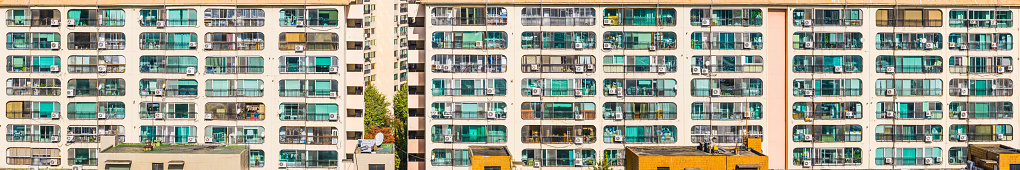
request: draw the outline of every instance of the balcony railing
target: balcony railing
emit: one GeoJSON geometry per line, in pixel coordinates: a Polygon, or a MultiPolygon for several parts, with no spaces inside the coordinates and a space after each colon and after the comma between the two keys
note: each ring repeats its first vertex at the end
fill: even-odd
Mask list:
{"type": "Polygon", "coordinates": [[[463,26],[484,25],[507,25],[507,19],[508,18],[504,17],[484,16],[482,17],[433,17],[432,20],[433,25],[450,25],[463,26]]]}
{"type": "Polygon", "coordinates": [[[338,136],[318,136],[296,135],[290,135],[280,134],[280,144],[298,144],[321,145],[336,145],[339,141],[338,136]]]}
{"type": "MultiPolygon", "coordinates": [[[[162,112],[164,115],[163,119],[195,119],[197,114],[196,112],[162,112]]],[[[158,112],[141,111],[139,112],[141,120],[142,119],[155,119],[155,113],[157,113],[158,112]]]]}
{"type": "MultiPolygon", "coordinates": [[[[932,119],[936,117],[936,115],[941,115],[943,111],[939,110],[916,110],[904,111],[898,110],[893,112],[893,116],[888,116],[889,113],[886,111],[880,111],[876,112],[877,118],[882,119],[932,119]],[[926,116],[929,114],[933,116],[930,117],[926,116]]],[[[888,108],[892,106],[887,105],[888,108]]]]}
{"type": "Polygon", "coordinates": [[[811,96],[860,96],[862,91],[861,89],[857,88],[816,88],[804,89],[796,88],[792,90],[792,94],[796,96],[809,96],[805,94],[809,91],[814,94],[811,96]]]}
{"type": "Polygon", "coordinates": [[[942,163],[942,162],[937,161],[939,157],[918,157],[910,158],[894,157],[892,158],[893,162],[892,163],[886,162],[885,158],[889,158],[887,157],[877,157],[876,155],[875,162],[881,165],[885,164],[886,165],[892,164],[893,165],[925,165],[926,158],[927,159],[931,159],[933,160],[933,164],[938,165],[942,163]]]}
{"type": "Polygon", "coordinates": [[[99,49],[99,44],[105,43],[104,50],[121,50],[125,49],[126,45],[126,41],[121,40],[117,41],[106,41],[102,42],[90,41],[76,41],[68,42],[68,50],[95,50],[99,49]]]}
{"type": "Polygon", "coordinates": [[[596,118],[595,111],[593,110],[569,111],[540,111],[539,110],[537,114],[534,110],[521,110],[522,119],[561,119],[565,120],[568,119],[576,119],[577,114],[581,114],[583,117],[583,119],[590,120],[596,118]]]}
{"type": "Polygon", "coordinates": [[[39,143],[52,142],[56,142],[60,141],[60,135],[58,134],[38,134],[16,133],[9,133],[5,136],[7,136],[7,141],[12,142],[35,142],[39,143]]]}
{"type": "Polygon", "coordinates": [[[901,50],[935,50],[942,49],[942,45],[941,42],[936,42],[932,43],[932,47],[930,48],[927,47],[927,43],[917,42],[901,42],[885,41],[881,41],[876,48],[880,50],[894,50],[892,49],[901,50]]]}
{"type": "Polygon", "coordinates": [[[594,143],[596,140],[596,136],[592,135],[592,136],[566,136],[563,134],[553,134],[550,136],[522,136],[522,143],[576,143],[575,138],[580,137],[583,139],[583,143],[594,143]]]}
{"type": "MultiPolygon", "coordinates": [[[[442,96],[482,96],[486,95],[486,88],[432,88],[433,95],[442,96]]],[[[495,88],[495,95],[506,95],[506,88],[495,88]]]]}
{"type": "Polygon", "coordinates": [[[92,157],[87,158],[73,157],[68,157],[67,160],[68,164],[73,165],[92,166],[97,166],[98,164],[98,158],[92,157]]]}
{"type": "Polygon", "coordinates": [[[876,141],[883,142],[930,142],[926,141],[926,137],[931,135],[933,142],[938,142],[942,141],[942,133],[938,134],[876,134],[876,141]]]}
{"type": "Polygon", "coordinates": [[[941,65],[925,65],[921,66],[915,65],[894,65],[878,64],[876,67],[876,72],[881,73],[887,73],[888,67],[892,67],[896,73],[939,73],[943,72],[941,65]]]}
{"type": "Polygon", "coordinates": [[[446,112],[440,112],[440,115],[432,115],[432,118],[437,119],[506,119],[507,114],[503,111],[495,111],[495,117],[491,118],[488,117],[487,114],[488,111],[474,111],[470,112],[460,111],[452,111],[451,117],[445,117],[446,112]]]}
{"type": "Polygon", "coordinates": [[[264,92],[262,89],[206,89],[205,92],[206,92],[206,96],[211,97],[227,97],[240,96],[255,97],[259,97],[263,96],[264,92]]]}
{"type": "Polygon", "coordinates": [[[247,112],[239,113],[204,113],[207,114],[211,114],[213,120],[264,120],[265,118],[265,114],[260,112],[255,112],[245,111],[247,112]]]}
{"type": "Polygon", "coordinates": [[[596,17],[593,16],[589,17],[536,17],[522,16],[522,24],[525,26],[591,26],[596,24],[596,17]]]}
{"type": "Polygon", "coordinates": [[[816,166],[843,166],[862,165],[862,158],[858,157],[854,158],[832,157],[817,157],[805,158],[795,158],[795,165],[803,165],[805,161],[811,161],[811,165],[816,166]]]}
{"type": "MultiPolygon", "coordinates": [[[[968,111],[967,118],[974,119],[995,119],[1012,118],[1013,116],[1013,112],[1011,111],[978,111],[970,110],[972,111],[968,111]]],[[[952,118],[960,118],[962,114],[961,113],[960,111],[951,111],[949,117],[952,118]]]]}
{"type": "Polygon", "coordinates": [[[1012,96],[1013,90],[1011,87],[999,87],[997,88],[966,88],[969,94],[965,95],[962,95],[962,88],[950,88],[948,93],[952,96],[1012,96]]]}
{"type": "Polygon", "coordinates": [[[814,73],[837,72],[836,67],[840,67],[842,72],[849,72],[858,73],[862,72],[861,66],[849,65],[817,65],[811,64],[813,65],[794,65],[793,68],[795,72],[809,72],[814,73]]]}
{"type": "MultiPolygon", "coordinates": [[[[744,117],[749,112],[692,112],[692,119],[699,120],[732,120],[755,119],[760,119],[760,115],[753,115],[753,113],[751,117],[744,117]]],[[[675,113],[673,113],[673,114],[675,118],[675,113]]]]}
{"type": "Polygon", "coordinates": [[[218,51],[231,50],[263,50],[265,46],[264,41],[260,40],[250,40],[248,41],[237,41],[239,42],[231,41],[205,41],[209,46],[208,48],[202,47],[208,50],[218,51]]]}
{"type": "Polygon", "coordinates": [[[878,88],[876,91],[877,95],[885,96],[885,95],[908,96],[941,96],[942,92],[942,88],[891,88],[894,92],[894,94],[885,94],[888,89],[882,88],[878,88]]]}
{"type": "Polygon", "coordinates": [[[971,65],[951,65],[947,67],[951,73],[1012,73],[1012,65],[981,65],[977,66],[971,65]]]}
{"type": "Polygon", "coordinates": [[[300,112],[285,112],[280,114],[280,119],[283,120],[292,120],[313,121],[324,121],[329,120],[329,114],[327,113],[307,113],[299,111],[300,112]]]}
{"type": "MultiPolygon", "coordinates": [[[[583,88],[579,89],[571,88],[539,88],[541,92],[541,96],[579,96],[577,95],[584,96],[592,96],[596,95],[595,88],[591,87],[589,88],[583,88]],[[580,90],[580,93],[577,93],[577,90],[580,90]]],[[[522,95],[527,96],[537,96],[533,93],[533,88],[529,87],[521,88],[522,95]]]]}
{"type": "Polygon", "coordinates": [[[728,88],[693,88],[692,91],[693,96],[761,96],[764,89],[756,88],[740,88],[730,87],[728,88]],[[718,89],[720,93],[717,95],[712,94],[713,89],[718,89]]]}
{"type": "Polygon", "coordinates": [[[793,42],[793,47],[801,47],[799,49],[855,49],[862,49],[863,44],[859,41],[855,42],[841,42],[821,41],[812,41],[812,48],[806,48],[806,42],[793,42]]]}
{"type": "Polygon", "coordinates": [[[314,168],[318,168],[337,167],[339,162],[340,161],[334,160],[308,160],[304,161],[293,162],[289,161],[281,161],[281,163],[285,163],[287,168],[288,167],[295,167],[314,168]]]}

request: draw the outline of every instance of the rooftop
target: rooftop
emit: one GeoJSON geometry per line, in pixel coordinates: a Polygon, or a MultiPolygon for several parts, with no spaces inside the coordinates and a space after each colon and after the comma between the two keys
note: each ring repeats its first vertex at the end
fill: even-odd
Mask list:
{"type": "Polygon", "coordinates": [[[173,145],[163,144],[159,147],[155,147],[150,151],[144,151],[144,144],[119,144],[104,150],[100,153],[145,153],[168,154],[179,154],[183,153],[190,154],[240,154],[247,150],[247,147],[243,146],[206,145],[173,145]]]}
{"type": "Polygon", "coordinates": [[[987,151],[990,152],[998,154],[1020,154],[1020,150],[1003,145],[997,144],[971,144],[971,146],[979,148],[987,151]]]}
{"type": "Polygon", "coordinates": [[[634,153],[639,156],[765,156],[765,155],[753,150],[749,151],[743,151],[736,153],[734,148],[730,147],[722,147],[729,152],[721,153],[710,153],[702,151],[697,149],[697,146],[630,146],[626,148],[634,153]]]}
{"type": "Polygon", "coordinates": [[[469,150],[472,156],[510,156],[509,152],[505,146],[469,146],[469,150]]]}
{"type": "Polygon", "coordinates": [[[164,5],[256,5],[260,6],[281,5],[345,5],[349,4],[349,0],[0,0],[0,6],[141,6],[164,5]]]}
{"type": "Polygon", "coordinates": [[[1016,6],[1020,5],[1020,0],[485,0],[481,1],[475,0],[421,0],[422,3],[429,4],[664,4],[687,5],[773,5],[781,6],[788,5],[911,5],[934,6],[1016,6]]]}

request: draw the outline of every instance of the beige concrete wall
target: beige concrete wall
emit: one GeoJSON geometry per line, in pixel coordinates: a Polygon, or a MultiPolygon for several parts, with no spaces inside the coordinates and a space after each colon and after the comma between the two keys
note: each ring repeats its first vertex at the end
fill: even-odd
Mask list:
{"type": "Polygon", "coordinates": [[[248,158],[246,154],[192,154],[185,153],[173,154],[129,153],[101,153],[99,156],[100,164],[98,169],[105,169],[107,166],[106,161],[111,160],[131,160],[130,169],[152,169],[152,163],[162,163],[164,168],[167,168],[171,165],[167,162],[174,161],[184,161],[184,170],[197,170],[220,169],[245,170],[249,170],[248,162],[248,158]]]}
{"type": "Polygon", "coordinates": [[[356,153],[355,158],[356,169],[361,170],[369,169],[369,165],[378,164],[382,164],[385,166],[385,170],[395,170],[395,158],[393,154],[374,154],[356,153]]]}

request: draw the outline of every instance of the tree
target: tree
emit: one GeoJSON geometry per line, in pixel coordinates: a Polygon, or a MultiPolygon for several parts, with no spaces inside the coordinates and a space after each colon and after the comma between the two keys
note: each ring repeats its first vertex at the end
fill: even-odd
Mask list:
{"type": "Polygon", "coordinates": [[[592,166],[592,170],[612,170],[609,158],[610,157],[606,156],[600,161],[596,161],[593,167],[592,166]]]}
{"type": "Polygon", "coordinates": [[[395,143],[395,139],[392,134],[392,127],[373,127],[367,131],[364,135],[364,139],[373,139],[377,133],[383,133],[383,139],[384,137],[383,143],[395,143]]]}
{"type": "Polygon", "coordinates": [[[401,85],[401,86],[398,92],[394,97],[393,103],[394,105],[393,109],[394,113],[393,115],[395,119],[392,127],[395,139],[395,158],[396,156],[395,166],[397,170],[406,170],[407,156],[407,132],[408,110],[408,89],[406,85],[401,85]]]}
{"type": "Polygon", "coordinates": [[[372,83],[368,83],[364,94],[365,108],[364,122],[366,130],[371,129],[374,127],[389,127],[390,125],[388,119],[389,112],[387,108],[391,105],[386,99],[376,88],[372,83]]]}

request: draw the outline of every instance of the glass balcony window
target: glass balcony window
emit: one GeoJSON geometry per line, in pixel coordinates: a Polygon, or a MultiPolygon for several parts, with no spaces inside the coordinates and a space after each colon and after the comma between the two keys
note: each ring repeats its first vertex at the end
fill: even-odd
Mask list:
{"type": "Polygon", "coordinates": [[[594,73],[594,56],[572,55],[525,55],[522,62],[522,72],[527,73],[594,73]]]}
{"type": "Polygon", "coordinates": [[[83,119],[87,120],[92,119],[99,119],[101,114],[106,116],[101,119],[124,119],[126,114],[125,105],[123,102],[72,102],[67,104],[67,117],[72,120],[77,119],[83,119]]]}
{"type": "Polygon", "coordinates": [[[596,155],[596,151],[591,149],[524,149],[522,152],[521,161],[526,166],[564,167],[585,166],[591,166],[595,165],[596,155]],[[581,159],[581,165],[576,164],[577,159],[581,159]]]}
{"type": "Polygon", "coordinates": [[[1003,141],[1011,141],[1013,137],[1012,134],[1012,126],[1008,124],[970,124],[964,125],[960,124],[950,125],[950,132],[949,137],[951,141],[958,142],[1003,141]]]}
{"type": "Polygon", "coordinates": [[[949,105],[950,118],[988,119],[1009,119],[1013,117],[1012,104],[1011,102],[951,102],[949,105]]]}
{"type": "Polygon", "coordinates": [[[711,102],[707,103],[703,102],[695,102],[691,104],[691,119],[694,120],[757,120],[763,117],[762,103],[758,102],[711,102]]]}
{"type": "Polygon", "coordinates": [[[507,25],[507,9],[502,7],[434,7],[431,12],[433,25],[451,25],[460,26],[483,25],[507,25]]]}
{"type": "Polygon", "coordinates": [[[157,141],[165,143],[196,143],[198,139],[197,139],[197,128],[194,126],[164,126],[141,126],[139,136],[141,142],[152,141],[157,141]]]}
{"type": "Polygon", "coordinates": [[[1011,50],[1013,47],[1013,36],[1009,33],[951,33],[948,39],[948,45],[950,50],[1011,50]]]}
{"type": "Polygon", "coordinates": [[[195,103],[180,103],[158,102],[144,102],[140,104],[139,113],[141,119],[197,119],[196,108],[195,103]],[[162,117],[158,116],[162,115],[162,117]]]}
{"type": "Polygon", "coordinates": [[[123,96],[126,94],[125,83],[124,79],[118,79],[69,79],[67,88],[69,95],[74,96],[123,96]]]}
{"type": "Polygon", "coordinates": [[[521,106],[521,113],[522,119],[529,120],[575,120],[579,119],[586,120],[593,120],[596,118],[595,113],[596,105],[591,102],[577,102],[573,103],[567,102],[524,102],[521,106]]]}
{"type": "Polygon", "coordinates": [[[324,27],[336,27],[339,22],[339,14],[338,10],[334,9],[282,9],[280,12],[280,26],[301,26],[324,27]]]}
{"type": "Polygon", "coordinates": [[[433,64],[431,67],[432,72],[437,73],[501,73],[506,72],[507,66],[507,58],[503,55],[467,55],[445,54],[439,54],[432,56],[431,61],[433,64]]]}
{"type": "Polygon", "coordinates": [[[521,90],[522,92],[522,96],[594,96],[596,93],[596,83],[594,79],[523,79],[521,90]]]}
{"type": "Polygon", "coordinates": [[[334,73],[339,72],[340,69],[337,63],[339,60],[334,56],[282,56],[280,59],[280,73],[334,73]]]}
{"type": "Polygon", "coordinates": [[[942,49],[943,38],[941,33],[878,33],[876,36],[876,48],[880,50],[938,50],[942,49]]]}
{"type": "Polygon", "coordinates": [[[57,161],[59,165],[61,157],[60,150],[57,148],[39,148],[17,147],[8,147],[6,156],[8,165],[24,165],[47,166],[52,166],[51,162],[57,161]]]}
{"type": "Polygon", "coordinates": [[[263,87],[264,81],[257,79],[210,79],[205,81],[205,91],[207,97],[232,97],[236,96],[253,97],[259,97],[263,96],[264,91],[263,87]]]}
{"type": "Polygon", "coordinates": [[[279,139],[281,144],[296,144],[319,145],[336,145],[339,141],[338,137],[339,133],[336,127],[314,127],[292,126],[284,126],[280,128],[279,139]]]}
{"type": "Polygon", "coordinates": [[[264,167],[265,165],[265,157],[266,159],[265,151],[261,150],[249,150],[249,167],[264,167]]]}
{"type": "Polygon", "coordinates": [[[7,20],[7,26],[52,26],[55,24],[59,25],[60,14],[59,10],[51,9],[9,9],[7,12],[8,19],[7,20]]]}
{"type": "Polygon", "coordinates": [[[691,58],[692,62],[691,68],[697,68],[703,72],[707,69],[708,72],[737,73],[760,73],[764,70],[763,59],[761,56],[694,56],[691,58]]]}
{"type": "Polygon", "coordinates": [[[863,71],[862,57],[857,55],[845,55],[847,56],[837,55],[833,56],[827,55],[795,55],[793,61],[793,72],[798,73],[837,73],[841,72],[854,73],[859,73],[863,71]]]}
{"type": "Polygon", "coordinates": [[[181,27],[186,26],[197,26],[197,11],[194,9],[141,9],[140,12],[140,17],[139,21],[141,26],[146,27],[152,27],[175,26],[181,27]]]}
{"type": "Polygon", "coordinates": [[[761,33],[753,32],[693,32],[691,35],[691,49],[705,49],[728,50],[759,50],[763,48],[763,37],[761,33]]]}
{"type": "Polygon", "coordinates": [[[124,56],[118,55],[105,55],[99,56],[77,55],[73,55],[68,57],[68,72],[73,73],[124,73],[126,70],[126,60],[124,56]]]}
{"type": "Polygon", "coordinates": [[[862,157],[863,153],[861,148],[851,147],[845,148],[794,148],[792,155],[793,160],[793,164],[797,165],[812,166],[854,166],[861,165],[863,161],[862,157]],[[810,160],[810,165],[805,165],[809,162],[810,160]]]}
{"type": "Polygon", "coordinates": [[[59,72],[61,63],[60,64],[61,59],[56,56],[31,56],[13,55],[7,57],[7,71],[10,73],[42,73],[59,72]]]}
{"type": "Polygon", "coordinates": [[[943,72],[942,57],[938,56],[888,56],[885,55],[876,57],[876,72],[879,73],[939,73],[943,72]]]}
{"type": "MultiPolygon", "coordinates": [[[[661,56],[637,56],[615,55],[610,56],[608,55],[604,57],[602,66],[606,73],[638,73],[677,72],[677,61],[676,57],[671,55],[661,56]]],[[[591,72],[595,72],[593,68],[591,72]]]]}
{"type": "Polygon", "coordinates": [[[434,32],[432,35],[432,48],[439,49],[503,49],[507,48],[507,39],[508,37],[506,32],[498,31],[455,31],[453,32],[434,32]]]}
{"type": "Polygon", "coordinates": [[[204,22],[206,27],[262,27],[265,23],[265,13],[263,9],[206,9],[204,12],[204,22]]]}
{"type": "Polygon", "coordinates": [[[677,96],[676,80],[672,79],[604,79],[604,95],[609,96],[621,95],[630,96],[677,96]]]}
{"type": "Polygon", "coordinates": [[[763,92],[763,84],[761,80],[756,78],[732,79],[719,79],[700,78],[691,80],[691,95],[697,97],[701,97],[718,96],[723,97],[756,96],[761,96],[763,92]]]}
{"type": "Polygon", "coordinates": [[[625,164],[625,160],[626,150],[624,149],[605,149],[602,156],[609,160],[605,163],[611,166],[624,166],[625,164]]]}
{"type": "Polygon", "coordinates": [[[432,128],[432,142],[437,143],[507,143],[507,131],[506,126],[500,125],[434,125],[432,128]]]}
{"type": "Polygon", "coordinates": [[[763,14],[761,9],[752,9],[691,9],[690,15],[691,17],[690,21],[692,26],[761,26],[763,23],[763,14]]]}
{"type": "Polygon", "coordinates": [[[949,94],[952,96],[1012,96],[1013,91],[1012,86],[1012,79],[952,79],[950,82],[949,94]]]}
{"type": "Polygon", "coordinates": [[[59,102],[17,101],[9,101],[6,108],[7,114],[7,119],[48,119],[59,118],[60,114],[60,104],[59,102]]]}
{"type": "Polygon", "coordinates": [[[507,117],[506,108],[507,104],[503,102],[457,102],[453,103],[431,103],[431,118],[436,119],[506,119],[507,117]]]}
{"type": "Polygon", "coordinates": [[[67,159],[68,164],[72,165],[93,166],[97,166],[99,161],[98,162],[98,157],[99,149],[95,148],[69,148],[68,151],[68,161],[67,159]]]}
{"type": "Polygon", "coordinates": [[[673,143],[677,142],[677,130],[676,126],[663,125],[659,126],[604,126],[603,140],[607,143],[673,143]]]}
{"type": "Polygon", "coordinates": [[[878,79],[876,82],[876,95],[881,96],[942,96],[943,83],[941,79],[878,79]]]}
{"type": "Polygon", "coordinates": [[[860,125],[795,125],[793,128],[793,141],[796,142],[860,142],[862,139],[862,129],[860,125]]]}
{"type": "Polygon", "coordinates": [[[286,167],[311,168],[335,168],[339,166],[339,159],[338,152],[334,150],[323,151],[289,150],[280,150],[280,158],[279,162],[284,163],[286,167]]]}
{"type": "Polygon", "coordinates": [[[937,165],[943,164],[940,160],[941,156],[941,148],[937,147],[925,148],[896,148],[880,147],[875,150],[875,160],[876,165],[926,165],[926,159],[931,159],[933,160],[932,164],[937,165]]]}
{"type": "Polygon", "coordinates": [[[437,96],[505,96],[507,92],[507,81],[504,79],[432,79],[432,95],[437,96]]]}
{"type": "Polygon", "coordinates": [[[140,48],[143,50],[193,50],[198,48],[197,42],[197,36],[195,33],[183,32],[165,32],[161,33],[155,32],[140,33],[140,48]]]}
{"type": "Polygon", "coordinates": [[[793,25],[800,26],[861,26],[862,22],[861,9],[794,9],[792,13],[793,19],[793,25]]]}
{"type": "Polygon", "coordinates": [[[205,143],[237,144],[259,144],[265,142],[264,136],[265,130],[262,126],[207,126],[205,129],[205,143]]]}
{"type": "Polygon", "coordinates": [[[280,37],[279,50],[292,51],[296,50],[299,51],[305,50],[310,51],[335,51],[339,49],[339,39],[337,33],[325,32],[287,32],[283,33],[280,33],[280,37]]]}
{"type": "Polygon", "coordinates": [[[603,105],[603,118],[607,120],[624,120],[622,119],[631,120],[675,120],[677,117],[677,109],[676,104],[671,102],[651,103],[625,102],[608,102],[603,105]]]}
{"type": "Polygon", "coordinates": [[[521,17],[523,26],[594,26],[596,23],[595,19],[596,13],[595,8],[545,8],[539,7],[535,8],[523,8],[521,17]]]}
{"type": "Polygon", "coordinates": [[[58,49],[61,42],[60,33],[50,32],[39,33],[31,32],[11,32],[7,34],[7,49],[12,50],[54,50],[58,49]]]}
{"type": "Polygon", "coordinates": [[[338,97],[338,84],[337,80],[281,80],[279,92],[281,97],[338,97]]]}
{"type": "Polygon", "coordinates": [[[264,59],[260,56],[213,56],[205,58],[205,69],[206,73],[215,74],[256,74],[264,72],[264,59]]]}
{"type": "Polygon", "coordinates": [[[981,57],[971,56],[954,56],[950,58],[948,66],[950,73],[1012,73],[1012,58],[1008,56],[981,57]]]}
{"type": "Polygon", "coordinates": [[[208,51],[220,51],[243,50],[263,50],[265,46],[265,41],[264,34],[260,32],[235,32],[237,33],[230,32],[228,33],[220,32],[205,33],[205,45],[203,48],[208,51]]]}
{"type": "Polygon", "coordinates": [[[938,9],[921,9],[917,8],[915,9],[879,9],[876,11],[875,18],[876,26],[883,27],[942,27],[942,11],[938,9]]]}
{"type": "Polygon", "coordinates": [[[140,85],[139,94],[142,96],[154,96],[177,97],[193,97],[198,96],[198,82],[193,79],[143,79],[139,81],[140,85]]]}
{"type": "Polygon", "coordinates": [[[863,106],[861,102],[797,102],[793,104],[792,113],[792,117],[797,120],[812,119],[826,119],[831,120],[854,119],[861,119],[863,114],[863,106]]]}
{"type": "Polygon", "coordinates": [[[7,142],[25,142],[44,143],[59,142],[61,138],[60,137],[60,127],[57,125],[35,124],[36,125],[18,124],[9,124],[6,129],[7,131],[7,142]]]}
{"type": "Polygon", "coordinates": [[[862,34],[858,32],[797,32],[793,34],[792,43],[792,47],[795,49],[810,50],[808,49],[831,50],[849,50],[862,49],[863,45],[862,38],[862,34]]]}
{"type": "Polygon", "coordinates": [[[59,79],[43,79],[21,78],[9,78],[6,83],[7,87],[7,95],[16,96],[57,96],[61,94],[62,89],[61,83],[59,79]]]}
{"type": "Polygon", "coordinates": [[[862,92],[862,81],[859,79],[795,79],[793,82],[793,86],[792,95],[797,96],[809,97],[816,96],[861,96],[862,92]]]}
{"type": "Polygon", "coordinates": [[[676,10],[671,8],[606,8],[604,11],[603,24],[615,26],[623,25],[630,26],[676,26],[676,10]]]}
{"type": "Polygon", "coordinates": [[[876,118],[883,119],[942,119],[944,114],[943,111],[943,107],[941,102],[876,102],[876,118]]]}
{"type": "Polygon", "coordinates": [[[763,133],[762,126],[757,125],[737,126],[725,126],[703,125],[694,125],[691,129],[691,142],[694,143],[704,142],[719,143],[744,143],[744,138],[763,138],[763,133]]]}
{"type": "Polygon", "coordinates": [[[597,36],[594,32],[523,32],[521,37],[522,39],[521,43],[523,49],[594,49],[597,36]]]}
{"type": "Polygon", "coordinates": [[[975,27],[998,28],[1005,28],[1012,27],[1012,11],[1008,10],[974,10],[958,9],[956,10],[950,10],[948,23],[950,27],[975,27]]]}
{"type": "Polygon", "coordinates": [[[141,56],[139,60],[140,60],[140,72],[145,73],[188,73],[187,71],[189,68],[195,70],[197,73],[197,57],[193,56],[141,56]]]}
{"type": "Polygon", "coordinates": [[[881,142],[939,142],[943,140],[943,130],[941,125],[877,125],[875,134],[876,136],[876,141],[881,142]],[[926,139],[931,136],[931,139],[926,139]]]}
{"type": "Polygon", "coordinates": [[[658,49],[667,50],[677,49],[677,40],[676,33],[672,32],[606,32],[604,34],[603,49],[615,49],[638,50],[656,50],[658,49]]]}
{"type": "Polygon", "coordinates": [[[576,126],[570,125],[526,125],[521,129],[523,143],[542,143],[546,144],[559,143],[593,143],[597,140],[595,134],[596,130],[595,126],[585,125],[580,125],[576,126]]]}
{"type": "Polygon", "coordinates": [[[260,121],[265,119],[266,115],[266,108],[264,104],[260,103],[243,103],[221,102],[211,102],[205,104],[205,108],[206,120],[249,120],[260,121]]]}
{"type": "Polygon", "coordinates": [[[432,152],[433,157],[431,160],[432,166],[471,166],[471,156],[469,150],[465,149],[433,149],[432,152]]]}
{"type": "Polygon", "coordinates": [[[86,32],[73,32],[68,34],[69,41],[66,47],[70,50],[121,50],[125,49],[126,45],[125,37],[124,33],[114,32],[94,32],[90,33],[86,32]]]}
{"type": "Polygon", "coordinates": [[[965,164],[968,160],[968,147],[952,147],[949,149],[947,162],[950,164],[957,164],[955,165],[965,164]]]}
{"type": "Polygon", "coordinates": [[[68,11],[68,16],[67,21],[69,26],[90,26],[113,27],[123,27],[125,24],[126,12],[122,9],[73,9],[68,11]]]}
{"type": "Polygon", "coordinates": [[[281,120],[289,121],[293,120],[306,121],[329,121],[329,114],[339,114],[338,104],[314,103],[283,103],[279,105],[282,112],[280,115],[281,120]]]}
{"type": "Polygon", "coordinates": [[[118,125],[73,125],[68,127],[68,132],[67,136],[69,136],[70,142],[79,143],[96,143],[100,142],[100,136],[114,136],[118,142],[124,142],[125,138],[125,130],[124,126],[118,125]]]}

